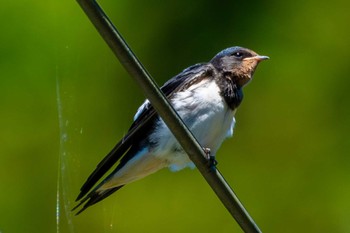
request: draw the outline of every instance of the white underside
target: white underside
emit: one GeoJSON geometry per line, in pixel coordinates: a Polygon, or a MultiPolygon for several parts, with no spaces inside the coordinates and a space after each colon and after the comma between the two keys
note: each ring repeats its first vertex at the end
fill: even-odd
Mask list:
{"type": "MultiPolygon", "coordinates": [[[[227,105],[219,92],[219,89],[214,80],[204,80],[199,83],[182,92],[176,93],[170,102],[202,146],[211,150],[211,155],[215,154],[225,138],[232,136],[235,122],[234,113],[227,105]]],[[[163,121],[161,120],[156,123],[156,128],[150,136],[150,140],[156,143],[158,147],[152,148],[144,148],[132,159],[108,182],[100,188],[100,190],[128,183],[141,178],[157,171],[162,168],[167,167],[174,171],[182,169],[186,167],[195,167],[188,156],[184,153],[174,137],[163,121]]],[[[144,105],[139,108],[135,116],[137,118],[144,105]]]]}
{"type": "MultiPolygon", "coordinates": [[[[234,118],[234,112],[229,109],[219,92],[220,90],[214,81],[204,80],[185,91],[176,94],[171,102],[173,106],[202,146],[211,150],[211,154],[215,156],[215,154],[225,138],[232,135],[235,121],[234,118]]],[[[166,159],[171,170],[179,170],[187,166],[194,166],[186,154],[179,152],[174,154],[174,148],[181,148],[172,134],[163,121],[159,121],[156,129],[150,138],[159,145],[154,152],[157,157],[166,159]]]]}

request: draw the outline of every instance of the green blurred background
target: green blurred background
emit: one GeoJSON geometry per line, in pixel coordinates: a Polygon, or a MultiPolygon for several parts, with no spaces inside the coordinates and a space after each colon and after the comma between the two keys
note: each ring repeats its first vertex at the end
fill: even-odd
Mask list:
{"type": "MultiPolygon", "coordinates": [[[[221,49],[235,45],[247,47],[272,58],[259,66],[254,79],[245,89],[245,98],[236,116],[237,123],[234,137],[226,141],[218,153],[219,167],[263,232],[350,232],[350,143],[348,134],[350,130],[349,27],[350,18],[348,1],[224,1],[124,1],[100,0],[101,4],[142,62],[160,85],[186,67],[198,62],[208,61],[221,49]]],[[[242,232],[196,170],[189,169],[176,173],[165,170],[125,187],[116,194],[76,217],[69,213],[81,185],[96,165],[125,133],[138,106],[144,98],[140,90],[123,69],[93,27],[75,1],[3,1],[0,11],[0,74],[0,129],[0,180],[1,184],[0,203],[0,232],[178,232],[242,232]]]]}

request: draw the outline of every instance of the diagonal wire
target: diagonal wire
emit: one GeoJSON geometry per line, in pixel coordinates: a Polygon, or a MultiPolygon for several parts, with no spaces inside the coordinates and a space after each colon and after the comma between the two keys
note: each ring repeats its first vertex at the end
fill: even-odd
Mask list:
{"type": "Polygon", "coordinates": [[[217,169],[210,169],[204,151],[198,142],[169,103],[153,79],[136,57],[120,34],[95,0],[77,0],[83,10],[108,45],[124,67],[141,88],[145,95],[149,100],[155,109],[162,118],[183,148],[221,201],[240,226],[243,231],[247,233],[260,233],[261,231],[245,209],[231,188],[217,169]]]}

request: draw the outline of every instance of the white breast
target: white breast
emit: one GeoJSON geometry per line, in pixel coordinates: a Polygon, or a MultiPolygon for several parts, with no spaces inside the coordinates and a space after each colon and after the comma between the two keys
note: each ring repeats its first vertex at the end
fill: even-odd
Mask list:
{"type": "MultiPolygon", "coordinates": [[[[232,135],[235,121],[234,118],[234,111],[228,108],[224,100],[220,94],[220,90],[214,80],[204,80],[199,83],[182,92],[176,93],[170,102],[189,128],[201,145],[203,147],[210,148],[212,154],[215,154],[218,149],[225,138],[232,135]]],[[[157,157],[161,157],[167,160],[171,169],[176,170],[182,169],[186,166],[193,166],[187,155],[179,150],[180,147],[174,137],[161,119],[157,124],[156,129],[152,135],[150,135],[150,140],[156,143],[157,145],[153,152],[157,157]]]]}

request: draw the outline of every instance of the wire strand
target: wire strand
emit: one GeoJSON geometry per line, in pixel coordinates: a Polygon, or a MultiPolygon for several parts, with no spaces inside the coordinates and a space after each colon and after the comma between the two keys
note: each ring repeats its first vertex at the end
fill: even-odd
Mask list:
{"type": "Polygon", "coordinates": [[[210,168],[204,152],[202,148],[198,142],[169,103],[153,79],[137,58],[121,35],[95,0],[77,0],[83,10],[108,45],[124,67],[140,87],[146,97],[151,103],[188,155],[221,201],[240,226],[243,231],[247,233],[261,233],[260,229],[245,209],[232,189],[218,170],[210,168]]]}

